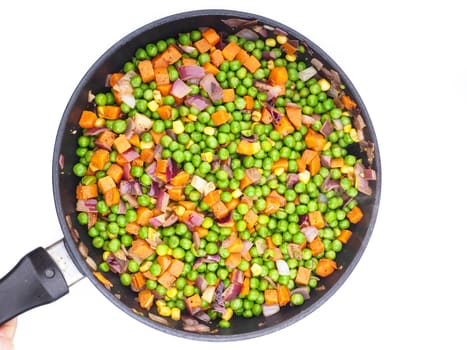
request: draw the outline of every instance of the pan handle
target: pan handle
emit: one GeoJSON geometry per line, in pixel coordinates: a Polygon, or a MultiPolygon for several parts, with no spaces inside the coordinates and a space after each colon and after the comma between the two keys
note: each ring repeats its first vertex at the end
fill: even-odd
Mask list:
{"type": "Polygon", "coordinates": [[[44,248],[40,247],[32,251],[23,257],[11,271],[0,280],[0,324],[2,324],[18,315],[35,307],[49,303],[58,299],[68,293],[69,289],[65,279],[56,263],[44,248]]]}

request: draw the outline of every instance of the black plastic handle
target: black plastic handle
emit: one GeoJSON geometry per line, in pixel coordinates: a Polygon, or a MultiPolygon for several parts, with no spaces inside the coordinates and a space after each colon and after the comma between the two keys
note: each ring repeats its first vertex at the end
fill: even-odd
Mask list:
{"type": "Polygon", "coordinates": [[[44,248],[37,248],[24,256],[10,272],[0,280],[0,325],[20,314],[35,307],[49,303],[58,299],[68,293],[68,286],[60,270],[54,261],[44,248]]]}

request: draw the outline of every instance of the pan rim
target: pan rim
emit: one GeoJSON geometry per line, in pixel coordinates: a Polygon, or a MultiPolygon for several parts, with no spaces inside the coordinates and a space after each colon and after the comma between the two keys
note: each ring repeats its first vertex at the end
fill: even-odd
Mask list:
{"type": "Polygon", "coordinates": [[[53,192],[56,211],[65,241],[65,245],[75,264],[100,292],[116,306],[139,321],[151,327],[171,335],[200,341],[234,341],[254,338],[266,335],[288,327],[312,313],[328,300],[338,290],[351,274],[358,263],[367,246],[372,234],[376,221],[379,208],[382,187],[381,162],[378,144],[375,131],[367,110],[357,90],[345,73],[335,61],[314,42],[295,30],[273,19],[247,12],[221,9],[204,9],[177,13],[153,21],[135,30],[122,38],[105,51],[93,64],[82,78],[72,94],[65,109],[57,131],[53,155],[52,172],[53,192]],[[296,38],[305,42],[331,66],[337,71],[359,106],[368,131],[375,146],[374,166],[378,171],[372,215],[361,245],[345,271],[333,285],[320,299],[296,315],[265,328],[259,328],[248,333],[230,334],[193,333],[169,327],[151,320],[134,312],[125,304],[119,300],[93,276],[92,271],[81,256],[73,239],[62,207],[59,184],[61,175],[60,162],[63,136],[69,127],[67,123],[71,108],[75,103],[80,93],[105,59],[119,50],[123,45],[136,39],[143,33],[154,28],[184,18],[201,17],[204,16],[223,16],[241,18],[254,18],[264,23],[281,28],[296,38]]]}

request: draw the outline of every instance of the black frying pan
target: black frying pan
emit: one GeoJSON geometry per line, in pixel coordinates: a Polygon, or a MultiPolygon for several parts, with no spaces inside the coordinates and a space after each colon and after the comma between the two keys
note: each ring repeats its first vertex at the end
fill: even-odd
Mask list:
{"type": "MultiPolygon", "coordinates": [[[[288,326],[310,314],[334,294],[354,269],[369,241],[377,215],[381,191],[381,166],[376,136],[370,118],[361,98],[349,79],[334,61],[315,44],[292,29],[270,19],[247,13],[224,10],[203,10],[173,15],[153,22],[140,28],[122,39],[101,56],[85,75],[72,95],[64,113],[58,129],[53,158],[53,189],[57,214],[65,239],[48,249],[51,255],[44,248],[39,248],[26,255],[11,272],[0,280],[0,324],[31,308],[54,301],[67,293],[69,284],[79,279],[81,272],[113,303],[123,311],[145,324],[159,330],[173,335],[200,340],[220,341],[245,339],[264,335],[288,326]],[[364,131],[365,139],[375,145],[372,167],[377,172],[377,181],[370,183],[373,191],[371,196],[359,195],[359,205],[365,212],[364,219],[354,228],[352,237],[335,261],[342,267],[330,276],[319,281],[322,287],[312,292],[311,298],[299,307],[285,307],[278,313],[268,318],[260,317],[250,319],[232,318],[230,329],[215,329],[214,324],[210,333],[193,333],[183,330],[182,323],[168,319],[161,323],[148,318],[146,310],[141,309],[135,298],[136,294],[126,287],[122,287],[116,274],[105,275],[114,285],[109,290],[93,276],[93,263],[100,260],[101,252],[93,247],[85,229],[77,223],[75,207],[75,190],[78,180],[71,169],[78,160],[75,151],[78,134],[78,122],[81,112],[88,103],[88,91],[101,91],[108,74],[119,70],[140,46],[197,28],[209,26],[223,32],[234,33],[238,31],[221,21],[233,18],[257,20],[260,25],[264,24],[284,30],[290,37],[307,43],[318,59],[325,63],[325,67],[338,72],[347,92],[358,105],[366,127],[364,131]],[[73,271],[76,266],[79,271],[73,271]]],[[[356,147],[354,153],[368,162],[367,153],[356,147]]]]}

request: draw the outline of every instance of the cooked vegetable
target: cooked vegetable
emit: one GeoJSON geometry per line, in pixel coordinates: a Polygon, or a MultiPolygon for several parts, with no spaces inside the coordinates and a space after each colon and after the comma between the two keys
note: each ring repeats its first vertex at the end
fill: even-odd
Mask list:
{"type": "Polygon", "coordinates": [[[237,35],[226,36],[210,26],[153,43],[128,60],[125,71],[109,72],[107,90],[92,93],[95,98],[81,114],[78,124],[82,129],[76,152],[79,158],[72,171],[80,180],[76,188],[78,222],[87,226],[94,248],[103,250],[101,268],[94,274],[107,288],[113,288],[108,274],[118,274],[122,286],[131,288],[139,305],[153,320],[161,316],[183,321],[183,328],[190,331],[209,331],[209,325],[219,316],[218,327],[229,327],[232,317],[270,316],[280,311],[281,307],[298,307],[314,297],[313,290],[320,282],[339,268],[336,258],[350,240],[364,214],[358,203],[361,195],[372,195],[371,181],[376,179],[376,173],[349,147],[358,141],[371,162],[373,145],[364,140],[362,131],[365,126],[357,105],[341,84],[338,75],[309,54],[300,43],[281,32],[241,22],[237,35]]]}

